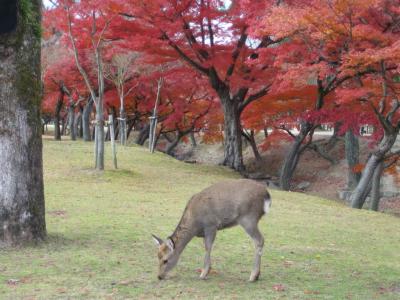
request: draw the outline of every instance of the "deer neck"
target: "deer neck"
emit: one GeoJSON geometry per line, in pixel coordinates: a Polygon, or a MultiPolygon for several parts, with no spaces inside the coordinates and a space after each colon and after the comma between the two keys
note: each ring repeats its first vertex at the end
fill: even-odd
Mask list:
{"type": "Polygon", "coordinates": [[[169,237],[172,241],[174,245],[174,249],[177,254],[179,254],[183,251],[186,246],[196,234],[193,229],[193,226],[188,222],[187,222],[183,219],[182,219],[171,236],[169,237]]]}

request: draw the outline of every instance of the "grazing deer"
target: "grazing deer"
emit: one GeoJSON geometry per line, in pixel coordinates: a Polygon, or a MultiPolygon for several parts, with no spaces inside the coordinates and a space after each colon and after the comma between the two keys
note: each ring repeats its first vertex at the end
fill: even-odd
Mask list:
{"type": "Polygon", "coordinates": [[[180,221],[172,235],[164,241],[154,235],[152,236],[159,247],[158,252],[159,266],[158,277],[160,280],[165,278],[166,274],[176,265],[182,252],[187,244],[191,241],[194,236],[203,237],[206,251],[204,265],[200,276],[201,280],[206,278],[211,268],[210,252],[218,229],[219,230],[240,224],[253,240],[255,244],[255,251],[254,266],[250,276],[250,281],[256,281],[260,274],[260,267],[262,251],[264,243],[264,239],[258,228],[258,223],[261,217],[270,210],[271,203],[271,199],[269,194],[264,185],[248,179],[234,180],[224,181],[213,185],[194,195],[187,204],[180,221]]]}

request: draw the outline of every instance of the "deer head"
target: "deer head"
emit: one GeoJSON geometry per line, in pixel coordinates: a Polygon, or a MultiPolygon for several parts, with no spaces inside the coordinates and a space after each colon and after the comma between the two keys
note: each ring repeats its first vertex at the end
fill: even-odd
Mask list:
{"type": "Polygon", "coordinates": [[[168,238],[164,241],[160,238],[154,235],[152,235],[153,238],[155,242],[158,247],[158,256],[159,264],[158,275],[158,279],[160,280],[164,279],[167,273],[168,272],[176,265],[179,258],[179,254],[175,250],[175,246],[171,239],[169,238],[168,238]]]}

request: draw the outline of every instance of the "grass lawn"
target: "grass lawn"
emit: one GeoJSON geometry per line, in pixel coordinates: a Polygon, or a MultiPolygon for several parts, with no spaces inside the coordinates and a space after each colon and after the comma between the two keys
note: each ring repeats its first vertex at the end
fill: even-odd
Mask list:
{"type": "Polygon", "coordinates": [[[157,269],[156,248],[151,238],[151,233],[164,237],[172,233],[190,196],[214,182],[237,176],[226,168],[182,163],[160,153],[150,154],[145,148],[137,147],[118,148],[119,170],[112,170],[109,147],[107,143],[106,172],[93,171],[93,143],[44,140],[45,185],[48,239],[43,245],[14,250],[0,250],[0,299],[151,299],[155,298],[216,299],[400,299],[400,219],[392,216],[366,211],[353,210],[337,203],[302,194],[272,191],[273,202],[270,214],[259,223],[266,240],[260,280],[254,284],[247,282],[252,267],[253,243],[239,226],[218,233],[212,254],[214,270],[206,281],[198,280],[198,269],[202,267],[204,253],[202,239],[194,239],[185,249],[177,266],[165,282],[156,279],[157,269]]]}

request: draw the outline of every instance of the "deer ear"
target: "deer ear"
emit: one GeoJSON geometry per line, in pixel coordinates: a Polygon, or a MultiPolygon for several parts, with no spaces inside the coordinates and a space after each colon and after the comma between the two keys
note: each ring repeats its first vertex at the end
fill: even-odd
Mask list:
{"type": "Polygon", "coordinates": [[[163,240],[156,236],[152,234],[153,239],[155,243],[159,246],[163,243],[163,240]]]}
{"type": "Polygon", "coordinates": [[[169,238],[165,241],[165,243],[172,252],[174,249],[174,245],[173,241],[169,238]]]}

